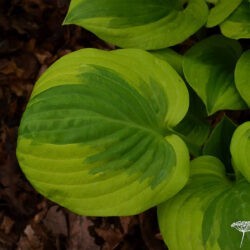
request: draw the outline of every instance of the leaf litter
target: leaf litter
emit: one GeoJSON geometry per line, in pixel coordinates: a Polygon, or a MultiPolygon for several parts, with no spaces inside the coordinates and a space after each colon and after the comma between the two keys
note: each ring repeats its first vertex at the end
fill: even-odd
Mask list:
{"type": "Polygon", "coordinates": [[[156,221],[156,210],[154,209],[139,216],[117,217],[102,218],[78,216],[57,205],[45,199],[35,191],[25,178],[18,165],[15,154],[18,127],[35,82],[42,73],[56,60],[66,54],[81,48],[91,47],[108,50],[114,49],[114,46],[105,43],[87,31],[73,25],[65,26],[61,25],[69,5],[69,0],[0,0],[0,129],[0,250],[10,250],[14,249],[21,250],[104,250],[130,250],[137,249],[167,250],[162,241],[156,221]]]}

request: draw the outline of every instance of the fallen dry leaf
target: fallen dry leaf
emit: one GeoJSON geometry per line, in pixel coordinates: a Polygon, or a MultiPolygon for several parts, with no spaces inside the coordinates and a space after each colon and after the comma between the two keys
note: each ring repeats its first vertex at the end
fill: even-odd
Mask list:
{"type": "Polygon", "coordinates": [[[1,230],[6,234],[10,234],[11,231],[15,223],[14,220],[13,220],[9,217],[8,216],[4,216],[2,222],[0,226],[0,230],[1,230]]]}
{"type": "Polygon", "coordinates": [[[75,214],[70,213],[68,214],[69,222],[69,231],[68,246],[67,250],[100,250],[100,246],[95,243],[95,240],[90,234],[89,228],[94,224],[87,217],[75,215],[75,214]]]}
{"type": "Polygon", "coordinates": [[[165,250],[167,249],[165,245],[161,239],[160,241],[158,237],[155,236],[159,234],[159,231],[157,223],[156,209],[154,208],[155,209],[151,209],[139,215],[140,226],[142,235],[142,237],[145,243],[149,250],[165,250]]]}
{"type": "Polygon", "coordinates": [[[120,217],[120,223],[122,227],[123,231],[124,234],[128,234],[129,232],[130,231],[131,231],[134,226],[139,224],[138,217],[136,216],[122,216],[124,217],[120,217]]]}
{"type": "Polygon", "coordinates": [[[89,32],[79,27],[73,25],[61,26],[62,22],[65,17],[70,0],[0,0],[0,30],[1,34],[0,41],[0,200],[1,204],[0,219],[0,250],[103,250],[148,250],[142,237],[138,216],[103,218],[94,218],[75,215],[40,196],[32,187],[26,179],[18,165],[15,153],[18,128],[22,114],[26,106],[34,84],[41,74],[55,61],[66,54],[82,48],[92,47],[108,50],[114,49],[115,46],[107,44],[89,32]]]}
{"type": "Polygon", "coordinates": [[[120,244],[123,239],[123,234],[118,228],[114,228],[110,227],[109,229],[96,228],[95,230],[99,237],[101,237],[105,242],[102,249],[105,250],[113,250],[120,244]]]}
{"type": "Polygon", "coordinates": [[[68,235],[66,217],[65,219],[65,215],[62,209],[57,206],[52,206],[48,211],[46,216],[43,221],[44,224],[48,230],[52,232],[52,234],[57,235],[55,236],[62,235],[66,237],[68,235]]]}

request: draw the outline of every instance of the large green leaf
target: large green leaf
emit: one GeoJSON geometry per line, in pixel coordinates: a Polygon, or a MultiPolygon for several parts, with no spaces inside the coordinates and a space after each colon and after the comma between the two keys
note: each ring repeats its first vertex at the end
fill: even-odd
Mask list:
{"type": "MultiPolygon", "coordinates": [[[[203,156],[197,158],[191,162],[191,175],[190,180],[183,190],[174,197],[158,207],[158,219],[161,232],[169,250],[226,250],[240,249],[240,244],[242,250],[248,250],[250,246],[249,234],[242,239],[242,232],[248,232],[249,228],[246,223],[241,223],[238,221],[246,221],[250,224],[249,220],[250,216],[250,184],[243,178],[234,183],[229,181],[226,177],[225,168],[220,160],[212,156],[203,156]],[[241,224],[241,230],[237,226],[237,224],[241,224]],[[237,231],[237,227],[241,231],[237,231]]],[[[241,144],[238,145],[240,150],[241,144]]]]}
{"type": "Polygon", "coordinates": [[[104,40],[119,46],[128,48],[158,49],[168,47],[180,43],[193,34],[206,23],[208,12],[208,8],[204,0],[190,0],[186,1],[180,0],[129,0],[125,1],[113,0],[72,0],[70,6],[67,16],[64,22],[66,24],[77,24],[91,31],[104,40]]]}
{"type": "Polygon", "coordinates": [[[250,4],[249,0],[243,0],[243,1],[240,5],[220,26],[220,27],[222,34],[230,38],[236,39],[245,38],[250,38],[250,4]]]}
{"type": "Polygon", "coordinates": [[[250,50],[246,50],[241,56],[236,65],[235,74],[235,79],[236,87],[242,97],[248,105],[249,108],[250,106],[250,62],[250,50]]]}
{"type": "Polygon", "coordinates": [[[238,42],[219,35],[215,35],[201,41],[192,47],[185,55],[183,65],[184,74],[188,82],[202,100],[206,106],[207,112],[210,115],[219,110],[228,109],[234,110],[246,108],[246,105],[240,96],[235,86],[234,79],[234,69],[237,61],[241,54],[241,47],[238,42]]]}
{"type": "Polygon", "coordinates": [[[241,0],[218,0],[213,8],[211,8],[211,9],[208,16],[207,25],[205,26],[209,27],[213,27],[219,24],[225,20],[240,4],[243,1],[241,0]]]}
{"type": "Polygon", "coordinates": [[[216,157],[222,161],[227,168],[227,172],[232,172],[231,163],[230,149],[229,147],[232,136],[236,128],[236,126],[228,117],[224,116],[222,119],[216,126],[212,132],[208,140],[204,146],[203,150],[203,154],[206,155],[211,155],[216,157]]]}
{"type": "Polygon", "coordinates": [[[120,50],[110,52],[93,49],[84,49],[65,56],[46,71],[36,84],[20,125],[17,152],[18,159],[22,169],[29,180],[38,191],[52,200],[79,214],[104,216],[109,215],[127,215],[139,213],[171,197],[183,187],[189,177],[189,157],[187,148],[183,141],[171,132],[172,128],[182,120],[188,108],[188,92],[183,81],[171,66],[146,52],[134,49],[120,50]]]}

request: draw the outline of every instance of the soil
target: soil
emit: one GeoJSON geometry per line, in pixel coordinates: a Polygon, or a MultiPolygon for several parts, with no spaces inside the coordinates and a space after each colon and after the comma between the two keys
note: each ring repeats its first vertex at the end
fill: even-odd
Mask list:
{"type": "Polygon", "coordinates": [[[69,0],[0,0],[0,250],[10,250],[14,249],[23,250],[96,250],[100,249],[107,250],[115,249],[130,250],[145,250],[149,249],[156,250],[166,250],[156,222],[156,211],[153,209],[137,216],[125,217],[115,217],[103,218],[78,216],[39,195],[28,182],[21,171],[15,156],[17,133],[21,117],[28,101],[34,84],[39,76],[55,61],[62,56],[78,49],[90,47],[108,50],[115,48],[113,46],[105,43],[87,31],[79,27],[71,25],[67,26],[61,26],[68,8],[69,0]]]}

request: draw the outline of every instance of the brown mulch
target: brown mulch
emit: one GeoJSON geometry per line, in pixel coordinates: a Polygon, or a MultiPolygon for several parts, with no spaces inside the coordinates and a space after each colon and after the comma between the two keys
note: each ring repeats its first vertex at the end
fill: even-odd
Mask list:
{"type": "Polygon", "coordinates": [[[27,181],[21,171],[17,162],[15,154],[18,126],[23,112],[27,103],[34,84],[39,76],[56,60],[66,54],[81,48],[91,47],[109,50],[112,46],[104,43],[90,33],[76,26],[61,26],[67,11],[69,0],[0,0],[0,250],[16,249],[21,250],[48,250],[52,249],[85,250],[95,250],[99,249],[108,250],[114,249],[129,250],[145,250],[143,249],[162,250],[167,249],[163,244],[156,221],[156,213],[154,209],[137,216],[125,217],[116,217],[102,218],[78,216],[47,200],[36,192],[27,181]]]}

